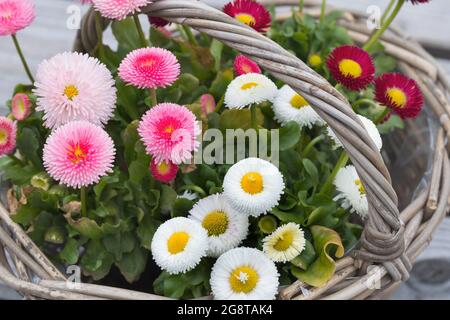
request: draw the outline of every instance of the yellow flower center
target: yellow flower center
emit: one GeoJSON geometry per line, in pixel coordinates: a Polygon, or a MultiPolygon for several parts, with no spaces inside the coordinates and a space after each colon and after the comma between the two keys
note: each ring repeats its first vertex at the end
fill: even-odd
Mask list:
{"type": "Polygon", "coordinates": [[[157,165],[157,171],[161,174],[166,174],[169,170],[169,166],[167,162],[165,161],[163,161],[157,165]]]}
{"type": "Polygon", "coordinates": [[[177,254],[184,251],[185,248],[189,240],[190,236],[185,232],[174,232],[170,237],[167,242],[167,246],[168,250],[171,254],[177,254]]]}
{"type": "Polygon", "coordinates": [[[240,13],[235,16],[236,19],[242,23],[243,23],[250,26],[254,25],[256,22],[256,20],[252,15],[244,13],[240,13]]]}
{"type": "Polygon", "coordinates": [[[155,61],[153,58],[149,57],[145,59],[141,62],[140,67],[145,68],[152,67],[154,65],[155,61]]]}
{"type": "Polygon", "coordinates": [[[397,107],[402,108],[406,105],[407,101],[407,97],[404,91],[401,90],[397,88],[391,88],[387,90],[387,95],[392,103],[396,105],[397,107]]]}
{"type": "Polygon", "coordinates": [[[287,231],[284,233],[279,235],[277,240],[273,247],[275,250],[280,251],[286,251],[292,245],[294,238],[293,232],[287,231]]]}
{"type": "Polygon", "coordinates": [[[353,60],[349,59],[344,59],[339,62],[339,69],[342,74],[347,77],[358,78],[360,77],[362,73],[362,69],[360,65],[360,64],[353,60]]]}
{"type": "Polygon", "coordinates": [[[257,194],[263,191],[263,178],[260,173],[254,172],[249,172],[242,177],[241,182],[241,186],[243,190],[247,193],[252,194],[252,195],[257,194]]]}
{"type": "Polygon", "coordinates": [[[301,108],[309,105],[307,101],[300,95],[298,94],[296,94],[291,98],[290,103],[293,108],[299,109],[301,108]]]}
{"type": "Polygon", "coordinates": [[[358,186],[360,194],[363,195],[366,193],[365,190],[365,189],[360,179],[356,179],[355,182],[356,186],[358,186]]]}
{"type": "Polygon", "coordinates": [[[85,159],[86,159],[87,155],[86,151],[80,146],[81,145],[77,143],[75,146],[71,146],[69,147],[68,156],[70,161],[75,164],[78,164],[85,159]]]}
{"type": "Polygon", "coordinates": [[[78,96],[79,92],[76,86],[72,85],[65,86],[64,93],[69,100],[73,100],[74,97],[78,96]]]}
{"type": "Polygon", "coordinates": [[[170,134],[174,132],[174,130],[173,126],[167,126],[164,130],[165,133],[169,133],[170,134]]]}
{"type": "Polygon", "coordinates": [[[241,87],[242,90],[247,90],[255,87],[258,86],[258,83],[254,82],[250,82],[243,84],[241,87]]]}
{"type": "Polygon", "coordinates": [[[205,216],[202,222],[202,226],[207,230],[208,234],[208,236],[218,236],[225,233],[228,227],[229,222],[227,214],[221,211],[214,211],[205,216]]]}
{"type": "Polygon", "coordinates": [[[2,144],[2,145],[6,143],[7,142],[8,134],[4,129],[0,129],[0,144],[2,144]]]}
{"type": "Polygon", "coordinates": [[[6,10],[2,12],[1,11],[0,16],[1,18],[6,20],[10,20],[12,17],[12,11],[10,10],[6,10]]]}
{"type": "Polygon", "coordinates": [[[309,56],[308,63],[313,67],[317,67],[321,65],[322,65],[322,59],[320,55],[316,54],[313,54],[309,56]]]}
{"type": "Polygon", "coordinates": [[[237,293],[249,293],[254,290],[259,280],[259,276],[255,269],[249,266],[242,266],[233,270],[230,275],[229,282],[232,290],[237,293]]]}

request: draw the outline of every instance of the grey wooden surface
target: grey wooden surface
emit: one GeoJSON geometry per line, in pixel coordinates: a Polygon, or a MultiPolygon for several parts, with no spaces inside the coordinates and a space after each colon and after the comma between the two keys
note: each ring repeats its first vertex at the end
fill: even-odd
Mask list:
{"type": "MultiPolygon", "coordinates": [[[[77,0],[35,0],[37,18],[31,27],[19,33],[18,36],[33,72],[41,61],[63,51],[70,50],[76,31],[67,28],[66,24],[69,17],[67,10],[70,5],[78,4],[77,0]]],[[[396,299],[450,299],[450,247],[448,243],[450,231],[450,220],[448,219],[440,228],[429,248],[422,254],[410,280],[399,289],[392,298],[396,299]]],[[[449,36],[450,28],[450,0],[435,0],[428,4],[417,6],[408,5],[397,20],[396,25],[415,37],[428,43],[438,44],[450,48],[450,40],[449,36]]],[[[15,53],[12,41],[9,37],[0,37],[0,113],[4,113],[5,100],[9,99],[14,85],[27,80],[19,60],[15,53]]],[[[331,5],[344,6],[364,11],[371,5],[378,5],[382,8],[388,1],[386,0],[327,0],[331,5]]],[[[0,299],[18,299],[18,295],[0,284],[0,299]]],[[[450,56],[438,60],[447,71],[450,76],[450,56]]],[[[206,0],[220,6],[227,2],[223,0],[206,0]]]]}

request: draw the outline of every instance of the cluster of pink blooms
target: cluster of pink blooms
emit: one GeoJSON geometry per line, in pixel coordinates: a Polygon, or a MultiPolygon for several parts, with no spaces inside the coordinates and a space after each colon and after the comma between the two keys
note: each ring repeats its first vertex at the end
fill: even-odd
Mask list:
{"type": "Polygon", "coordinates": [[[16,146],[16,132],[17,130],[15,122],[5,117],[0,117],[0,155],[4,155],[9,154],[13,152],[16,146]]]}

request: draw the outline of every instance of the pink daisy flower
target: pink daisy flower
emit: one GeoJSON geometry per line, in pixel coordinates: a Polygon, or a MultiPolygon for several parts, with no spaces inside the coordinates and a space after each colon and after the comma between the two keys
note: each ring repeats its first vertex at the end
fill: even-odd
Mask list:
{"type": "Polygon", "coordinates": [[[153,159],[150,165],[150,170],[153,177],[157,180],[164,183],[169,183],[175,179],[178,171],[178,166],[175,164],[169,161],[165,161],[157,162],[153,159]]]}
{"type": "Polygon", "coordinates": [[[232,2],[230,2],[223,7],[223,12],[241,22],[242,23],[246,24],[254,29],[259,32],[266,32],[271,24],[271,18],[270,14],[266,8],[261,4],[253,0],[235,0],[232,2]]]}
{"type": "Polygon", "coordinates": [[[106,18],[118,20],[121,20],[125,18],[129,15],[140,11],[140,7],[142,7],[152,2],[148,0],[92,0],[95,9],[100,12],[101,15],[106,18]]]}
{"type": "Polygon", "coordinates": [[[25,28],[30,25],[33,21],[35,17],[35,12],[33,3],[29,0],[0,0],[0,36],[12,35],[25,28]]]}
{"type": "Polygon", "coordinates": [[[214,97],[210,94],[203,94],[200,99],[201,107],[201,109],[204,115],[208,115],[210,113],[214,112],[216,107],[216,103],[214,97]]]}
{"type": "Polygon", "coordinates": [[[49,128],[54,128],[75,120],[85,120],[100,126],[104,125],[112,117],[116,102],[116,93],[115,82],[109,70],[99,60],[88,55],[74,52],[65,52],[42,62],[38,68],[34,92],[37,97],[37,104],[36,111],[44,111],[44,125],[49,128]]]}
{"type": "Polygon", "coordinates": [[[234,61],[234,69],[237,76],[239,76],[243,74],[252,73],[256,73],[260,74],[261,70],[257,64],[252,60],[243,55],[237,55],[234,61]]]}
{"type": "Polygon", "coordinates": [[[168,20],[155,16],[150,16],[149,14],[148,19],[152,26],[159,28],[164,27],[171,24],[168,20]]]}
{"type": "Polygon", "coordinates": [[[180,65],[176,57],[169,51],[165,49],[152,47],[154,48],[143,48],[132,51],[124,58],[119,67],[119,75],[122,80],[135,86],[142,89],[147,88],[147,89],[161,87],[166,87],[176,81],[180,73],[180,65]]]}
{"type": "Polygon", "coordinates": [[[53,131],[47,140],[44,149],[43,155],[44,165],[50,176],[61,183],[74,188],[78,188],[98,182],[101,177],[112,171],[115,154],[115,148],[112,140],[106,132],[100,127],[86,121],[73,121],[53,131]]]}
{"type": "Polygon", "coordinates": [[[17,93],[13,98],[11,104],[11,110],[13,115],[16,120],[21,121],[25,119],[30,115],[31,111],[31,106],[32,104],[30,99],[29,96],[23,93],[17,93]]]}
{"type": "Polygon", "coordinates": [[[147,152],[154,157],[156,162],[166,161],[170,161],[176,164],[179,164],[192,158],[192,152],[197,150],[199,146],[199,142],[197,138],[201,131],[194,114],[184,106],[170,103],[162,103],[155,106],[145,113],[139,125],[138,131],[140,136],[146,147],[147,152]]]}
{"type": "Polygon", "coordinates": [[[0,117],[0,156],[12,153],[16,146],[16,134],[17,128],[15,122],[5,117],[0,117]]]}
{"type": "Polygon", "coordinates": [[[375,74],[375,68],[371,56],[364,50],[356,46],[344,45],[334,49],[329,56],[327,61],[327,65],[330,72],[335,79],[337,81],[343,85],[349,90],[358,91],[363,89],[373,82],[375,74]]]}

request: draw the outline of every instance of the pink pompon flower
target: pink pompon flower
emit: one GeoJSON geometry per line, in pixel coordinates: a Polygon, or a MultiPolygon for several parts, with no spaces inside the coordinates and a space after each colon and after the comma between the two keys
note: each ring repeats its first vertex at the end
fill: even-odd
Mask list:
{"type": "Polygon", "coordinates": [[[31,111],[31,106],[32,104],[30,99],[29,96],[23,93],[18,93],[14,95],[14,96],[11,103],[11,110],[13,115],[16,120],[21,121],[25,119],[30,115],[31,111]]]}
{"type": "Polygon", "coordinates": [[[200,99],[201,107],[201,109],[204,115],[207,115],[215,111],[216,103],[214,97],[210,94],[203,94],[200,99]]]}
{"type": "Polygon", "coordinates": [[[140,11],[140,7],[142,7],[152,2],[148,0],[92,0],[95,10],[99,11],[103,17],[116,20],[120,20],[124,19],[129,15],[140,11]]]}
{"type": "Polygon", "coordinates": [[[12,153],[16,146],[16,130],[17,132],[16,122],[12,121],[12,120],[5,117],[0,117],[0,156],[12,153]]]}
{"type": "Polygon", "coordinates": [[[178,165],[175,164],[169,161],[162,161],[158,163],[153,159],[150,165],[150,170],[153,177],[157,180],[164,183],[169,183],[175,179],[178,171],[178,165]]]}
{"type": "Polygon", "coordinates": [[[147,152],[154,157],[156,162],[166,161],[170,161],[176,164],[180,164],[192,158],[192,152],[197,150],[199,146],[199,142],[197,138],[201,131],[194,114],[184,106],[170,103],[162,103],[155,106],[144,114],[140,122],[138,130],[140,136],[146,147],[147,152]]]}
{"type": "Polygon", "coordinates": [[[176,81],[180,73],[180,65],[176,57],[169,51],[165,49],[152,47],[154,48],[143,48],[132,51],[124,58],[119,67],[119,75],[122,80],[139,88],[144,89],[163,87],[169,86],[176,81]]]}
{"type": "Polygon", "coordinates": [[[251,27],[259,32],[266,32],[271,24],[271,18],[270,14],[266,8],[261,4],[253,0],[235,0],[226,4],[223,9],[223,12],[241,22],[251,27]]]}
{"type": "Polygon", "coordinates": [[[35,17],[35,12],[33,3],[29,0],[0,0],[0,36],[12,35],[25,28],[30,25],[33,21],[35,17]]]}
{"type": "Polygon", "coordinates": [[[113,114],[116,105],[116,93],[115,82],[110,71],[99,60],[88,55],[75,52],[66,52],[56,55],[48,60],[43,61],[39,66],[37,72],[34,93],[37,97],[37,104],[36,111],[44,111],[44,125],[49,128],[54,128],[75,120],[86,120],[100,126],[106,124],[113,114]]]}
{"type": "Polygon", "coordinates": [[[424,99],[421,91],[416,81],[398,73],[390,73],[386,74],[383,74],[375,80],[375,100],[381,104],[389,108],[403,119],[414,118],[420,113],[424,103],[424,99]]]}
{"type": "Polygon", "coordinates": [[[61,183],[74,188],[78,188],[98,182],[101,177],[112,171],[115,154],[115,149],[113,141],[107,133],[100,127],[86,121],[73,121],[54,130],[48,138],[44,147],[43,155],[44,165],[50,176],[61,183]]]}
{"type": "Polygon", "coordinates": [[[349,90],[358,91],[363,89],[373,82],[375,74],[375,68],[371,56],[364,50],[355,46],[346,45],[335,48],[328,57],[327,64],[328,68],[335,79],[337,81],[343,85],[349,90]]]}
{"type": "Polygon", "coordinates": [[[252,60],[243,55],[237,55],[234,61],[234,69],[237,76],[239,76],[243,74],[252,73],[261,73],[261,70],[257,64],[252,60]]]}

